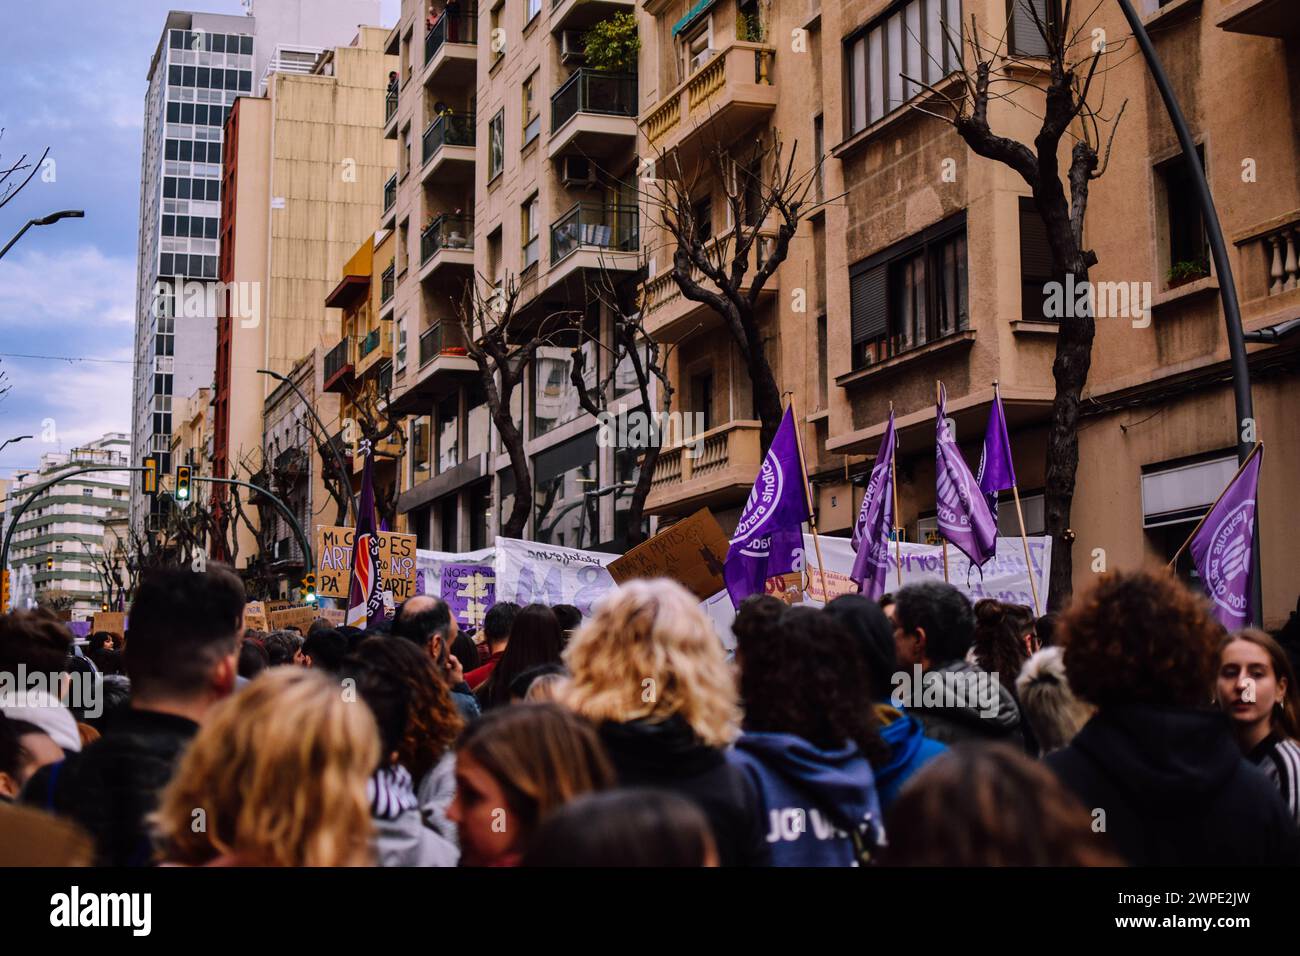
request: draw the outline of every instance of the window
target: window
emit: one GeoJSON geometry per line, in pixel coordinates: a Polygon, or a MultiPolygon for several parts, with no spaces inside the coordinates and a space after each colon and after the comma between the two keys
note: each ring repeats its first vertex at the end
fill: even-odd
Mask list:
{"type": "Polygon", "coordinates": [[[401,175],[404,179],[411,169],[412,140],[413,138],[412,130],[408,127],[403,134],[403,149],[401,169],[401,175]]]}
{"type": "Polygon", "coordinates": [[[1051,31],[1059,20],[1060,14],[1058,0],[1008,0],[1009,14],[1009,28],[1008,45],[1012,56],[1027,56],[1046,57],[1050,51],[1043,34],[1044,29],[1051,31]]]}
{"type": "Polygon", "coordinates": [[[437,449],[438,473],[440,474],[456,466],[460,460],[458,454],[459,395],[454,393],[437,403],[437,449]]]}
{"type": "Polygon", "coordinates": [[[541,0],[526,0],[526,12],[525,25],[529,24],[540,13],[541,7],[541,0]]]}
{"type": "Polygon", "coordinates": [[[504,149],[505,115],[504,110],[500,110],[490,121],[489,132],[489,163],[488,176],[489,182],[502,172],[504,161],[504,149]]]}
{"type": "Polygon", "coordinates": [[[828,351],[828,336],[827,315],[824,313],[819,315],[816,321],[818,368],[818,409],[829,408],[828,351]]]}
{"type": "Polygon", "coordinates": [[[850,269],[850,306],[854,369],[865,367],[968,327],[965,216],[963,212],[861,262],[850,269]]]}
{"type": "MultiPolygon", "coordinates": [[[[1164,209],[1167,219],[1165,240],[1166,250],[1167,286],[1171,287],[1209,275],[1209,256],[1204,224],[1194,176],[1185,157],[1181,154],[1155,167],[1162,187],[1164,209]]],[[[1204,149],[1198,145],[1196,152],[1199,159],[1204,162],[1204,149]]]]}
{"type": "Polygon", "coordinates": [[[411,483],[415,484],[429,477],[430,459],[430,430],[431,424],[429,416],[422,416],[412,419],[410,436],[411,452],[411,483]]]}
{"type": "Polygon", "coordinates": [[[1046,226],[1032,198],[1019,196],[1020,258],[1021,280],[1021,318],[1026,321],[1043,321],[1049,318],[1046,303],[1048,292],[1046,284],[1062,279],[1053,273],[1051,250],[1048,242],[1046,226]]]}
{"type": "Polygon", "coordinates": [[[569,547],[589,548],[597,542],[599,530],[599,497],[592,493],[598,490],[597,477],[597,432],[592,430],[537,454],[534,458],[534,539],[540,542],[569,547]]]}
{"type": "Polygon", "coordinates": [[[710,17],[698,30],[683,40],[682,51],[684,61],[683,76],[689,76],[707,64],[717,52],[713,47],[712,40],[712,21],[710,17]]]}
{"type": "Polygon", "coordinates": [[[486,399],[486,394],[481,384],[476,383],[467,387],[465,392],[466,420],[466,460],[488,452],[491,426],[490,412],[486,399]]]}
{"type": "Polygon", "coordinates": [[[523,247],[523,268],[527,269],[538,262],[540,247],[539,229],[540,207],[539,198],[536,193],[523,204],[521,211],[521,231],[523,247]]]}
{"type": "Polygon", "coordinates": [[[701,241],[706,242],[713,237],[712,226],[712,196],[706,196],[694,203],[692,210],[696,231],[701,241]]]}
{"type": "Polygon", "coordinates": [[[818,203],[825,201],[825,149],[824,120],[823,115],[819,114],[814,118],[814,155],[817,166],[815,184],[815,198],[818,203]]]}
{"type": "Polygon", "coordinates": [[[458,501],[455,493],[445,497],[438,502],[441,545],[442,550],[449,552],[458,552],[458,501]]]}
{"type": "Polygon", "coordinates": [[[714,377],[711,369],[691,376],[690,394],[691,398],[691,411],[702,417],[698,420],[702,423],[704,430],[708,430],[715,426],[713,407],[714,377]]]}
{"type": "Polygon", "coordinates": [[[523,146],[527,146],[540,134],[541,114],[536,110],[535,97],[535,89],[537,73],[535,72],[522,83],[523,146]]]}
{"type": "Polygon", "coordinates": [[[406,361],[407,333],[407,319],[405,315],[398,320],[395,329],[395,360],[394,364],[395,370],[400,373],[405,369],[406,361]]]}
{"type": "Polygon", "coordinates": [[[845,42],[846,135],[853,135],[897,109],[922,89],[917,81],[934,84],[959,67],[961,0],[907,0],[872,22],[845,42]]]}
{"type": "Polygon", "coordinates": [[[501,28],[501,17],[504,6],[504,0],[494,5],[490,12],[491,42],[491,48],[493,56],[493,66],[504,57],[505,49],[505,44],[503,39],[504,33],[501,28]]]}
{"type": "Polygon", "coordinates": [[[492,496],[491,481],[478,484],[468,491],[469,503],[469,512],[470,550],[479,550],[490,546],[491,524],[490,526],[492,496]]]}

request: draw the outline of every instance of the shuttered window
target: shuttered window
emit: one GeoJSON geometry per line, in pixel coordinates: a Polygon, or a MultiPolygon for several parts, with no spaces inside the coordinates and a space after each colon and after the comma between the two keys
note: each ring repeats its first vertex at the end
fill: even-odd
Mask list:
{"type": "Polygon", "coordinates": [[[1044,321],[1050,319],[1043,304],[1048,292],[1045,286],[1059,277],[1054,275],[1046,226],[1032,199],[1028,197],[1019,197],[1020,266],[1022,291],[1021,296],[1021,318],[1027,321],[1044,321]]]}
{"type": "Polygon", "coordinates": [[[1008,0],[1010,19],[1008,45],[1013,56],[1033,56],[1044,57],[1048,55],[1048,46],[1038,23],[1048,26],[1058,20],[1059,6],[1056,0],[1008,0]],[[1034,21],[1037,13],[1038,22],[1034,21]]]}

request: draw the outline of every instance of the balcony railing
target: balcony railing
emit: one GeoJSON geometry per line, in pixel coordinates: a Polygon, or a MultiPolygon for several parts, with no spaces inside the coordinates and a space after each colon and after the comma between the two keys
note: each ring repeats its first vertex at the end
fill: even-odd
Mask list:
{"type": "Polygon", "coordinates": [[[381,331],[378,327],[372,330],[363,338],[359,347],[359,358],[363,358],[367,356],[379,346],[381,331]]]}
{"type": "Polygon", "coordinates": [[[477,42],[477,13],[471,12],[449,16],[445,10],[432,25],[425,37],[425,65],[431,62],[445,43],[460,43],[473,44],[477,42]]]}
{"type": "Polygon", "coordinates": [[[443,145],[473,147],[475,143],[475,118],[473,113],[457,113],[445,112],[433,120],[423,134],[422,147],[422,161],[426,164],[443,145]]]}
{"type": "Polygon", "coordinates": [[[573,73],[552,97],[552,133],[578,113],[588,113],[617,116],[635,117],[637,113],[637,76],[633,74],[614,74],[583,68],[573,73]]]}
{"type": "Polygon", "coordinates": [[[419,364],[422,368],[442,351],[443,343],[443,331],[440,323],[427,329],[422,332],[419,339],[419,364]]]}
{"type": "Polygon", "coordinates": [[[352,341],[351,337],[345,337],[326,354],[323,365],[323,379],[327,382],[340,372],[344,368],[351,363],[351,347],[352,341]]]}
{"type": "Polygon", "coordinates": [[[394,207],[396,201],[397,191],[397,175],[395,172],[387,181],[384,188],[383,205],[383,210],[385,214],[394,207]]]}
{"type": "Polygon", "coordinates": [[[656,461],[652,481],[651,497],[656,505],[666,504],[677,498],[689,498],[693,495],[733,491],[748,484],[760,460],[760,422],[743,420],[724,423],[699,435],[698,457],[691,457],[689,446],[679,444],[662,449],[656,461]]]}
{"type": "Polygon", "coordinates": [[[444,214],[436,218],[421,234],[421,264],[427,263],[441,249],[473,249],[473,217],[444,214]]]}
{"type": "Polygon", "coordinates": [[[637,206],[578,202],[554,223],[551,230],[551,260],[552,266],[583,246],[622,252],[634,251],[639,248],[639,215],[637,206]]]}
{"type": "Polygon", "coordinates": [[[397,111],[398,105],[398,90],[389,87],[385,100],[385,126],[393,118],[397,111]]]}
{"type": "Polygon", "coordinates": [[[1259,241],[1263,244],[1268,260],[1268,296],[1276,295],[1296,289],[1300,284],[1300,221],[1296,221],[1260,237],[1259,241]]]}
{"type": "Polygon", "coordinates": [[[775,90],[762,88],[775,86],[775,46],[738,41],[701,62],[686,80],[668,94],[645,118],[642,127],[650,144],[655,146],[682,135],[682,125],[689,131],[699,129],[725,105],[730,93],[737,93],[749,111],[767,112],[775,108],[775,90]]]}
{"type": "Polygon", "coordinates": [[[381,306],[392,300],[395,292],[395,261],[390,263],[381,276],[381,306]]]}

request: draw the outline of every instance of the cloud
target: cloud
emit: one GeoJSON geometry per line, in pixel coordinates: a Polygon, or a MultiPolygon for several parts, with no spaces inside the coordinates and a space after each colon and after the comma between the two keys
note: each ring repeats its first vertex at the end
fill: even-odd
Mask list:
{"type": "Polygon", "coordinates": [[[136,267],[133,259],[107,256],[95,246],[77,246],[54,253],[41,250],[15,251],[0,262],[0,326],[31,326],[37,321],[49,332],[48,322],[60,328],[83,324],[98,326],[106,324],[133,326],[136,294],[136,267]]]}

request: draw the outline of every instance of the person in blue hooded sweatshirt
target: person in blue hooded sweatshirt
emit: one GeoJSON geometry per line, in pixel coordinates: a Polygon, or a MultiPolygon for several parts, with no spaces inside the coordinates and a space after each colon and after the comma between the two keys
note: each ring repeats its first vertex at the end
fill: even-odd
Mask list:
{"type": "Polygon", "coordinates": [[[851,635],[830,616],[810,608],[788,608],[775,598],[761,596],[744,603],[733,626],[744,713],[743,731],[727,758],[750,778],[760,797],[772,866],[849,866],[869,860],[883,843],[882,815],[871,762],[887,758],[887,750],[878,735],[873,710],[862,705],[867,693],[866,672],[851,635]]]}
{"type": "Polygon", "coordinates": [[[859,595],[846,595],[832,599],[825,610],[853,635],[867,667],[871,704],[880,727],[879,734],[889,750],[887,761],[875,768],[877,791],[882,808],[887,810],[905,782],[925,764],[948,749],[946,745],[926,736],[922,723],[891,702],[892,676],[897,670],[894,627],[888,616],[877,603],[859,595]]]}

